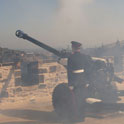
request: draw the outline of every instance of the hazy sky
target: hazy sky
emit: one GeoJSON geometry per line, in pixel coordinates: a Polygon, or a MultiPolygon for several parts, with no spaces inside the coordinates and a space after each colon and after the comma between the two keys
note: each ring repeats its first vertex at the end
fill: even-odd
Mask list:
{"type": "Polygon", "coordinates": [[[18,28],[22,30],[31,36],[37,39],[53,46],[54,47],[62,46],[63,47],[67,46],[70,42],[72,40],[80,41],[83,45],[85,47],[100,46],[98,45],[114,42],[118,39],[120,40],[124,40],[124,13],[123,15],[124,9],[124,0],[0,0],[0,46],[11,48],[39,48],[24,40],[19,39],[15,36],[15,32],[18,28]]]}

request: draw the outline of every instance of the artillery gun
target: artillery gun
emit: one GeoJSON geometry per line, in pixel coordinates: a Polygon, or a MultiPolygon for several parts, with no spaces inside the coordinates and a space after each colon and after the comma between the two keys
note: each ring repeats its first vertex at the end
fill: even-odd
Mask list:
{"type": "MultiPolygon", "coordinates": [[[[87,94],[87,98],[94,98],[99,99],[98,101],[105,103],[116,103],[118,100],[118,93],[117,89],[115,85],[112,84],[115,82],[119,82],[120,84],[123,80],[115,75],[114,73],[114,69],[112,63],[108,62],[106,59],[96,58],[93,57],[92,59],[93,61],[91,67],[89,68],[90,72],[90,74],[89,72],[90,77],[87,81],[87,85],[86,87],[87,91],[85,95],[87,94]]],[[[74,101],[74,92],[71,90],[69,88],[67,83],[62,83],[60,84],[59,84],[55,87],[53,92],[52,97],[53,106],[58,115],[61,117],[71,118],[75,116],[76,110],[76,105],[74,101]]],[[[19,30],[16,31],[16,36],[20,38],[22,38],[29,41],[54,54],[60,58],[64,59],[66,59],[69,57],[70,53],[64,51],[59,51],[31,37],[19,30]]],[[[65,67],[68,66],[63,64],[64,68],[65,67]]],[[[62,59],[58,59],[60,60],[62,59]]],[[[88,99],[87,100],[88,102],[88,99]]]]}

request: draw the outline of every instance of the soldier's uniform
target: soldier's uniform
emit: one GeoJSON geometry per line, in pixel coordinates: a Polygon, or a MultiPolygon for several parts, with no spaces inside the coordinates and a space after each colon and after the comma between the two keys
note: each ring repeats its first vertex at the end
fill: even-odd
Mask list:
{"type": "MultiPolygon", "coordinates": [[[[84,77],[85,78],[86,78],[86,74],[87,74],[89,70],[88,69],[92,61],[91,57],[87,55],[80,53],[80,51],[77,51],[73,53],[69,56],[67,65],[68,81],[68,85],[71,86],[77,87],[77,86],[81,84],[81,85],[85,85],[84,77]]],[[[72,43],[72,47],[80,47],[81,45],[81,44],[75,41],[70,42],[72,43]]]]}
{"type": "MultiPolygon", "coordinates": [[[[69,56],[67,66],[68,80],[68,84],[69,86],[73,86],[74,87],[74,91],[76,98],[77,106],[78,114],[83,114],[84,117],[84,111],[79,111],[83,109],[84,110],[86,95],[86,83],[85,79],[86,77],[87,69],[90,63],[89,63],[91,60],[92,59],[88,56],[80,53],[80,51],[76,50],[78,51],[76,51],[69,56]]],[[[78,48],[80,49],[81,44],[75,41],[70,42],[72,43],[72,47],[76,47],[78,50],[78,48]]]]}

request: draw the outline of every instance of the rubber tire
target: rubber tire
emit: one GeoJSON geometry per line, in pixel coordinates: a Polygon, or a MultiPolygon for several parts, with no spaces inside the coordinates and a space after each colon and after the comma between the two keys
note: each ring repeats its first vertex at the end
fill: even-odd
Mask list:
{"type": "Polygon", "coordinates": [[[92,92],[91,94],[90,92],[91,96],[89,95],[89,97],[98,98],[96,99],[101,99],[103,103],[116,103],[118,100],[118,96],[119,98],[117,91],[117,87],[113,84],[115,83],[111,84],[110,86],[107,86],[103,88],[99,89],[98,87],[98,89],[96,88],[95,90],[91,90],[88,92],[92,91],[92,92]]]}
{"type": "MultiPolygon", "coordinates": [[[[101,99],[104,103],[116,103],[118,100],[117,88],[114,82],[112,82],[111,76],[108,82],[107,80],[107,76],[108,76],[103,70],[99,70],[96,74],[95,80],[97,81],[95,83],[94,81],[94,86],[95,88],[93,90],[94,93],[92,93],[92,96],[95,98],[101,99]]],[[[92,85],[91,88],[92,90],[92,85]]]]}
{"type": "Polygon", "coordinates": [[[63,119],[74,120],[74,119],[76,116],[77,110],[75,101],[75,97],[73,91],[72,91],[69,89],[67,84],[66,83],[62,83],[58,85],[57,85],[54,90],[52,96],[52,103],[55,111],[59,116],[60,117],[63,119]]]}

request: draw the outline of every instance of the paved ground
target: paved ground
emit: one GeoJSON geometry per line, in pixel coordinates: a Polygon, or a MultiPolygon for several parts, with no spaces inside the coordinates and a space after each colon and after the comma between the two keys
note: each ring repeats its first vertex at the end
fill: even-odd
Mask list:
{"type": "MultiPolygon", "coordinates": [[[[23,94],[23,96],[20,95],[20,97],[15,97],[5,98],[1,100],[0,107],[0,124],[73,124],[66,121],[59,120],[57,115],[56,114],[53,110],[51,102],[51,95],[45,94],[40,95],[39,96],[40,92],[34,92],[34,95],[32,92],[28,97],[23,94]]],[[[124,124],[124,106],[123,101],[124,101],[122,96],[122,99],[121,104],[117,104],[107,105],[100,106],[97,112],[89,111],[86,116],[85,121],[81,122],[77,122],[77,124],[124,124]]],[[[117,86],[120,87],[121,91],[124,87],[122,85],[117,86]]]]}
{"type": "MultiPolygon", "coordinates": [[[[52,109],[51,105],[47,103],[41,106],[40,106],[41,104],[38,105],[38,103],[35,105],[28,104],[30,105],[22,104],[24,105],[19,104],[19,107],[15,106],[16,107],[12,106],[7,108],[3,108],[0,113],[0,124],[72,124],[66,121],[60,121],[57,116],[56,114],[52,109]]],[[[102,110],[97,113],[91,113],[87,114],[87,117],[86,117],[84,122],[79,122],[76,124],[106,124],[123,124],[124,122],[124,113],[121,111],[107,111],[107,110],[103,112],[102,110]]]]}

